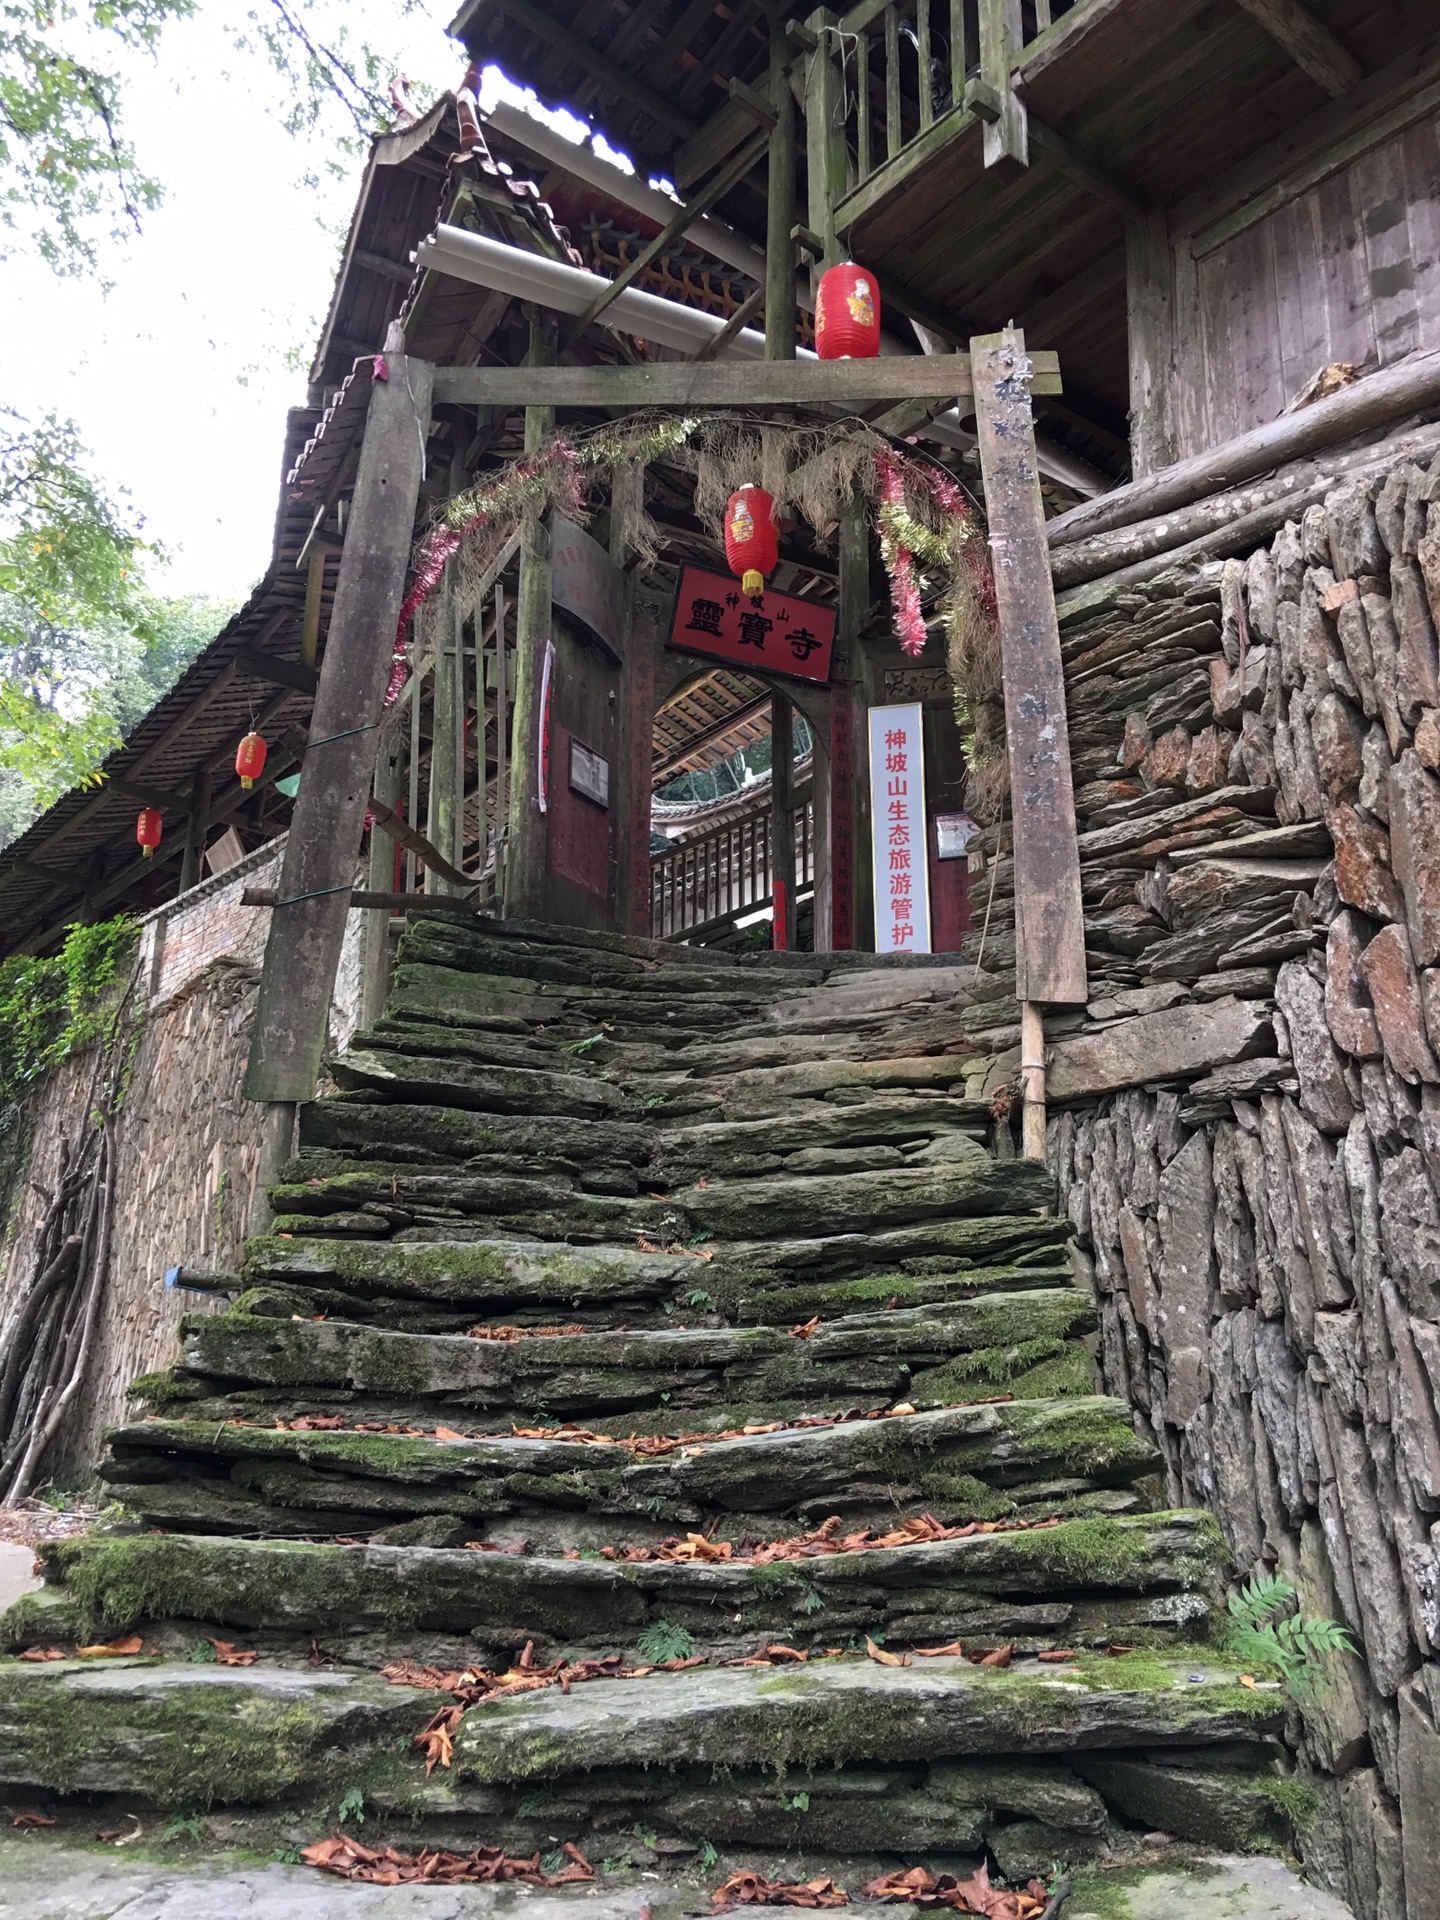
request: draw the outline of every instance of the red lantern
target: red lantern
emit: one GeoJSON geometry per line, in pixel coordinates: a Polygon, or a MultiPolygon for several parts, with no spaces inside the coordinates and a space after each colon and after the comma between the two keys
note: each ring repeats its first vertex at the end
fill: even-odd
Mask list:
{"type": "Polygon", "coordinates": [[[243,738],[237,750],[235,768],[243,789],[250,790],[263,772],[267,754],[266,741],[257,733],[252,731],[243,738]]]}
{"type": "Polygon", "coordinates": [[[880,348],[880,294],[873,275],[849,262],[830,267],[821,277],[817,292],[814,321],[816,351],[821,360],[876,357],[880,348]]]}
{"type": "Polygon", "coordinates": [[[138,816],[136,828],[136,840],[142,849],[143,857],[149,858],[162,839],[162,818],[158,809],[147,807],[142,810],[138,816]]]}
{"type": "Polygon", "coordinates": [[[742,577],[742,589],[746,595],[755,596],[763,593],[766,575],[776,567],[778,559],[778,537],[773,520],[774,502],[772,496],[758,485],[747,484],[733,494],[727,504],[724,527],[726,558],[732,572],[742,577]]]}

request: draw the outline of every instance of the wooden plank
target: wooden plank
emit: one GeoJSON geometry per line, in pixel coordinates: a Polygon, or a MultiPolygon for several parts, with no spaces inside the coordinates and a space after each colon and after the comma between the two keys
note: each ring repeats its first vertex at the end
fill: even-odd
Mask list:
{"type": "Polygon", "coordinates": [[[1260,24],[1314,82],[1334,97],[1344,94],[1364,76],[1360,65],[1336,37],[1298,0],[1238,0],[1238,4],[1260,24]]]}
{"type": "Polygon", "coordinates": [[[1416,43],[1406,53],[1300,123],[1172,209],[1172,232],[1190,234],[1192,248],[1198,256],[1215,248],[1400,131],[1432,113],[1440,103],[1440,35],[1416,43]]]}
{"type": "Polygon", "coordinates": [[[980,125],[976,115],[960,102],[951,106],[933,122],[931,127],[911,140],[894,159],[883,163],[851,192],[838,199],[833,211],[837,232],[847,232],[920,173],[929,170],[938,156],[953,142],[980,125]]]}
{"type": "MultiPolygon", "coordinates": [[[[916,354],[845,360],[666,362],[643,366],[487,367],[437,368],[435,378],[436,404],[566,407],[705,407],[791,405],[953,398],[970,391],[970,364],[964,355],[936,357],[916,354]]],[[[1051,351],[1034,355],[1037,393],[1061,392],[1058,355],[1051,351]]]]}
{"type": "Polygon", "coordinates": [[[1174,349],[1172,251],[1164,213],[1159,211],[1133,215],[1127,222],[1126,233],[1130,435],[1131,470],[1138,478],[1170,464],[1175,458],[1173,400],[1177,371],[1174,349]]]}
{"type": "Polygon", "coordinates": [[[1023,1002],[1076,1005],[1088,1000],[1081,891],[1059,631],[1050,574],[1023,334],[1008,330],[971,340],[978,439],[996,591],[1004,681],[1014,843],[1018,998],[1023,1002]]]}
{"type": "Polygon", "coordinates": [[[257,679],[313,695],[318,685],[318,675],[314,667],[266,654],[254,648],[243,647],[235,654],[235,664],[241,674],[248,678],[257,679]]]}
{"type": "Polygon", "coordinates": [[[390,377],[375,388],[370,405],[327,644],[307,745],[306,774],[296,799],[279,884],[280,899],[269,930],[244,1088],[249,1099],[280,1103],[306,1101],[314,1096],[378,742],[377,729],[410,553],[430,406],[431,366],[404,356],[402,330],[395,324],[386,343],[390,377]]]}

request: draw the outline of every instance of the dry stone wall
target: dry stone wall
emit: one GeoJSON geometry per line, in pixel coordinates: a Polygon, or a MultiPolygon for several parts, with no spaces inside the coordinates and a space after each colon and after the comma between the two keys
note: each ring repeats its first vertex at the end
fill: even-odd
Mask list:
{"type": "MultiPolygon", "coordinates": [[[[1092,996],[1088,1010],[1051,1019],[1049,1157],[1100,1307],[1103,1377],[1163,1449],[1169,1502],[1212,1506],[1241,1568],[1276,1566],[1298,1584],[1306,1611],[1344,1619],[1363,1657],[1332,1659],[1327,1683],[1299,1709],[1294,1735],[1325,1783],[1306,1856],[1366,1920],[1422,1920],[1440,1901],[1440,910],[1440,459],[1403,457],[1335,485],[1256,551],[1065,593],[1060,599],[1092,996]]],[[[995,967],[1013,956],[1011,863],[992,829],[986,874],[971,881],[995,967]]],[[[985,1088],[1004,1097],[1019,1056],[998,1024],[985,1088]]]]}
{"type": "MultiPolygon", "coordinates": [[[[106,1310],[84,1393],[45,1464],[45,1477],[62,1486],[82,1485],[92,1476],[104,1429],[125,1418],[128,1384],[175,1359],[181,1317],[211,1308],[206,1295],[166,1289],[164,1275],[172,1266],[233,1270],[250,1224],[260,1154],[259,1108],[239,1095],[270,911],[241,905],[243,887],[275,883],[280,847],[273,843],[142,922],[138,958],[146,1005],[129,1093],[117,1127],[116,1211],[106,1310]]],[[[14,1183],[0,1279],[0,1326],[27,1273],[63,1148],[84,1122],[94,1060],[85,1054],[58,1067],[32,1097],[28,1157],[14,1183]]],[[[342,1046],[356,1025],[359,1001],[359,924],[348,930],[332,1011],[332,1046],[342,1046]]]]}

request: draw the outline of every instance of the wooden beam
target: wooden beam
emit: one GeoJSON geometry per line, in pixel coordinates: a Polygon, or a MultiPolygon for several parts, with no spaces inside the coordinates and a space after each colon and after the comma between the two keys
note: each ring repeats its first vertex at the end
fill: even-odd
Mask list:
{"type": "MultiPolygon", "coordinates": [[[[435,896],[414,892],[355,888],[348,894],[347,909],[380,909],[395,913],[414,909],[429,914],[437,912],[473,913],[481,910],[475,890],[466,895],[435,896]]],[[[281,896],[276,888],[255,886],[243,888],[240,905],[259,908],[273,908],[281,896]]],[[[362,1025],[369,1026],[383,1009],[383,1004],[374,1015],[362,1012],[362,1025]]],[[[383,929],[377,929],[382,939],[389,939],[383,929]]]]}
{"type": "Polygon", "coordinates": [[[624,290],[744,176],[769,146],[769,135],[763,132],[756,134],[708,184],[676,210],[662,230],[607,284],[584,313],[570,323],[560,341],[561,352],[574,345],[624,290]]]}
{"type": "Polygon", "coordinates": [[[987,119],[983,128],[983,157],[985,168],[998,167],[1010,175],[1029,165],[1027,109],[1016,94],[1012,76],[1023,41],[1022,0],[978,0],[981,81],[998,98],[999,112],[993,121],[987,119]]]}
{"type": "Polygon", "coordinates": [[[682,138],[693,133],[693,119],[674,106],[671,101],[628,73],[576,33],[555,21],[539,6],[528,0],[504,0],[503,12],[517,24],[527,28],[578,65],[609,90],[615,93],[682,138]]]}
{"type": "Polygon", "coordinates": [[[805,24],[816,36],[816,49],[806,59],[804,108],[807,150],[808,225],[821,240],[824,252],[811,262],[811,295],[813,300],[822,272],[842,257],[836,226],[836,208],[848,185],[848,153],[846,133],[844,76],[835,54],[837,18],[831,9],[822,7],[809,15],[805,24]]]}
{"type": "Polygon", "coordinates": [[[415,276],[416,268],[410,265],[364,249],[357,249],[351,257],[352,263],[407,287],[415,276]]]}
{"type": "Polygon", "coordinates": [[[1061,653],[1025,368],[1024,336],[1014,329],[971,340],[979,448],[996,591],[1006,709],[1015,869],[1017,998],[1023,1003],[1082,1005],[1088,1000],[1080,878],[1061,653]]]}
{"type": "Polygon", "coordinates": [[[1440,402],[1440,350],[1429,350],[1371,374],[1334,395],[1082,505],[1051,521],[1046,533],[1050,546],[1058,547],[1183,507],[1209,494],[1223,491],[1283,464],[1440,402]]]}
{"type": "Polygon", "coordinates": [[[696,364],[714,361],[734,337],[748,325],[760,312],[765,304],[766,286],[759,284],[727,320],[724,326],[693,358],[696,364]]]}
{"type": "Polygon", "coordinates": [[[157,808],[180,816],[188,816],[191,805],[191,796],[117,776],[110,778],[106,784],[111,792],[123,797],[137,801],[140,805],[157,808]]]}
{"type": "Polygon", "coordinates": [[[1362,79],[1364,70],[1336,37],[1300,0],[1238,0],[1238,4],[1267,32],[1314,82],[1334,97],[1339,97],[1362,79]]]}
{"type": "Polygon", "coordinates": [[[1141,214],[1146,210],[1142,197],[1114,179],[1105,169],[1063,137],[1031,116],[1029,120],[1029,145],[1032,154],[1041,158],[1054,171],[1125,215],[1141,214]]]}
{"type": "MultiPolygon", "coordinates": [[[[633,366],[551,366],[440,368],[435,372],[435,401],[466,405],[618,408],[854,404],[888,400],[956,398],[971,391],[971,372],[967,356],[914,354],[834,361],[676,361],[633,366]]],[[[1058,357],[1052,352],[1034,354],[1037,393],[1061,392],[1058,357]]]]}
{"type": "Polygon", "coordinates": [[[305,776],[296,799],[278,888],[287,905],[274,913],[269,931],[244,1087],[246,1098],[284,1105],[313,1098],[326,1038],[330,1004],[378,743],[377,729],[412,542],[430,400],[430,364],[405,356],[403,331],[396,323],[386,339],[389,379],[376,385],[371,397],[327,647],[310,726],[305,776]]]}
{"type": "MultiPolygon", "coordinates": [[[[473,889],[477,883],[475,877],[467,875],[448,860],[430,838],[411,827],[388,805],[372,795],[369,807],[375,826],[425,863],[428,877],[433,873],[466,890],[473,889]]],[[[425,897],[431,897],[428,888],[425,897]]]]}
{"type": "Polygon", "coordinates": [[[318,675],[314,667],[266,654],[252,648],[241,648],[235,656],[235,664],[243,676],[313,695],[318,685],[318,675]]]}

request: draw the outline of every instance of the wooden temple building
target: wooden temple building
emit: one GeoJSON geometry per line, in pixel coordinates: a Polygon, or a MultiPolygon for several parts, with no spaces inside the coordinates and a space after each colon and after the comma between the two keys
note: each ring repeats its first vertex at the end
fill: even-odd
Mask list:
{"type": "MultiPolygon", "coordinates": [[[[471,1024],[540,1050],[585,948],[610,1024],[626,1022],[606,967],[745,982],[734,1048],[694,1072],[727,1075],[723,1120],[780,1128],[793,1092],[830,1144],[849,1101],[950,1102],[929,1147],[892,1113],[863,1149],[787,1144],[763,1180],[836,1173],[806,1232],[930,1217],[905,1182],[980,1139],[1028,1209],[1054,1208],[1087,1306],[1085,1384],[1014,1392],[1103,1392],[1144,1439],[1156,1486],[1187,1526],[1215,1513],[1240,1569],[1278,1568],[1310,1614],[1343,1619],[1355,1644],[1265,1737],[1322,1813],[1279,1830],[1253,1817],[1364,1920],[1433,1920],[1440,1856],[1440,657],[1440,9],[1381,0],[869,0],[803,13],[772,0],[470,0],[452,26],[467,64],[457,89],[373,144],[309,383],[287,431],[273,554],[253,597],[88,788],[65,797],[0,857],[0,915],[9,951],[50,951],[75,920],[141,915],[154,1003],[219,1037],[165,958],[225,895],[206,953],[245,946],[247,1001],[214,1044],[231,1142],[174,1143],[209,1225],[133,1238],[221,1292],[244,1229],[209,1217],[222,1162],[254,1197],[251,1279],[308,1286],[345,1237],[445,1238],[485,1184],[468,1160],[444,1219],[366,1175],[354,1114],[429,1113],[462,1070],[394,1065],[409,1042],[383,1031],[397,966],[432,1026],[488,994],[471,1024]],[[823,275],[851,263],[879,301],[878,354],[819,358],[815,315],[823,275]],[[726,505],[749,483],[777,498],[778,550],[756,595],[726,560],[726,505]],[[478,107],[489,63],[631,159],[632,172],[511,106],[478,107]],[[248,732],[269,748],[252,789],[229,771],[248,732]],[[163,819],[153,855],[133,843],[139,807],[163,819]],[[900,1198],[849,1197],[886,1166],[900,1198]],[[379,1051],[335,1065],[357,1026],[379,1051]],[[766,1107],[745,1073],[780,1076],[766,1107]]],[[[534,1233],[589,1243],[633,1196],[627,1238],[712,1232],[701,1176],[663,1230],[643,1211],[703,1169],[677,1133],[643,1172],[583,1169],[534,1233]]],[[[1140,1735],[1095,1789],[1142,1823],[1158,1775],[1192,1764],[1140,1735]]],[[[567,1002],[556,1019],[576,1083],[630,1043],[567,1002]]],[[[105,1360],[111,1418],[125,1367],[169,1361],[178,1315],[156,1313],[105,1360]]],[[[190,1324],[182,1390],[223,1415],[222,1367],[190,1324]]],[[[144,1509],[246,1531],[243,1504],[144,1509]]],[[[641,1106],[674,1096],[648,1026],[641,1106]]],[[[105,1471],[122,1480],[151,1443],[133,1427],[105,1471]]],[[[944,1264],[917,1226],[909,1275],[944,1264]]]]}

